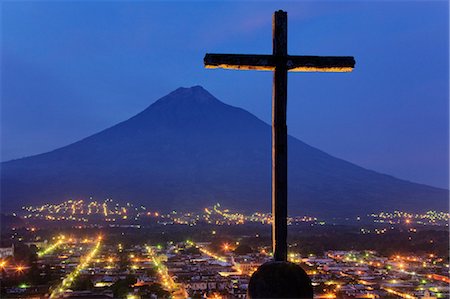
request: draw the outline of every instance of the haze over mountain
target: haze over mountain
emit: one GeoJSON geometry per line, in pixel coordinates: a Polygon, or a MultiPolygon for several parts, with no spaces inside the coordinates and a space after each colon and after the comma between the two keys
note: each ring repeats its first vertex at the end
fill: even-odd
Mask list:
{"type": "MultiPolygon", "coordinates": [[[[198,210],[219,201],[223,206],[241,211],[270,211],[271,201],[271,127],[245,110],[224,104],[198,85],[191,88],[180,88],[160,99],[132,118],[77,142],[47,153],[2,163],[1,182],[1,202],[3,211],[18,210],[21,206],[63,201],[70,198],[75,199],[93,197],[97,199],[109,198],[143,204],[153,210],[198,210]]],[[[289,141],[289,213],[299,215],[308,214],[320,216],[349,216],[396,209],[418,212],[434,209],[448,210],[448,190],[417,184],[372,171],[331,156],[290,136],[289,141]]]]}

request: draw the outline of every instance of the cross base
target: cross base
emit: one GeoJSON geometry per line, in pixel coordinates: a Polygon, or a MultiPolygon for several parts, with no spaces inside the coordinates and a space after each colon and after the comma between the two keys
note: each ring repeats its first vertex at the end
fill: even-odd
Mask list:
{"type": "Polygon", "coordinates": [[[251,299],[258,298],[288,298],[313,299],[313,289],[311,281],[306,273],[299,265],[289,262],[279,262],[275,261],[266,263],[260,266],[256,272],[254,272],[249,282],[248,288],[247,297],[251,299]]]}

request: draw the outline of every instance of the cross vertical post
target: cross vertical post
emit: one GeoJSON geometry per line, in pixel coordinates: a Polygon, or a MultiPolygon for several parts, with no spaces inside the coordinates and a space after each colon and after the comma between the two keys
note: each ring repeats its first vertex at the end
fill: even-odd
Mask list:
{"type": "Polygon", "coordinates": [[[272,27],[273,35],[273,55],[275,59],[275,69],[273,79],[272,112],[272,219],[273,223],[272,228],[272,244],[274,257],[275,261],[287,261],[287,130],[286,119],[287,97],[287,68],[286,64],[287,48],[287,14],[283,11],[276,11],[273,16],[273,23],[272,27]]]}
{"type": "Polygon", "coordinates": [[[272,214],[273,218],[272,231],[272,242],[275,261],[287,262],[287,130],[286,121],[287,99],[287,72],[351,72],[355,65],[355,59],[351,56],[309,56],[287,55],[287,13],[280,10],[274,13],[272,26],[273,40],[273,55],[261,54],[206,54],[204,58],[204,64],[206,68],[218,68],[240,70],[274,71],[272,101],[272,214]]]}

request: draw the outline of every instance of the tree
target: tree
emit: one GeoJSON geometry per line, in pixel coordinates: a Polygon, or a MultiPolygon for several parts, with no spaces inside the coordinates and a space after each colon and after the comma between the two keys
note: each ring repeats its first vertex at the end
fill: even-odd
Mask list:
{"type": "Polygon", "coordinates": [[[80,276],[75,279],[71,288],[72,289],[76,291],[81,291],[90,290],[94,288],[94,285],[88,276],[80,276]]]}
{"type": "Polygon", "coordinates": [[[157,272],[155,268],[148,268],[147,270],[146,268],[146,273],[148,277],[155,277],[157,274],[157,272]]]}
{"type": "Polygon", "coordinates": [[[136,278],[132,275],[128,275],[125,279],[120,279],[114,283],[111,287],[111,289],[113,292],[115,297],[122,298],[126,296],[131,290],[131,286],[135,284],[137,282],[136,278]]]}
{"type": "Polygon", "coordinates": [[[128,255],[126,252],[120,252],[119,255],[119,263],[118,263],[120,271],[125,271],[127,268],[130,262],[128,255]]]}
{"type": "Polygon", "coordinates": [[[249,245],[243,244],[241,245],[239,245],[234,251],[235,254],[240,255],[245,255],[253,252],[253,250],[249,245]]]}
{"type": "Polygon", "coordinates": [[[199,255],[201,254],[199,249],[195,247],[191,246],[193,247],[187,247],[184,249],[184,253],[186,254],[195,255],[199,255]]]}
{"type": "Polygon", "coordinates": [[[158,298],[169,298],[171,295],[171,293],[167,291],[158,283],[154,283],[147,288],[147,292],[151,294],[155,294],[158,298]]]}

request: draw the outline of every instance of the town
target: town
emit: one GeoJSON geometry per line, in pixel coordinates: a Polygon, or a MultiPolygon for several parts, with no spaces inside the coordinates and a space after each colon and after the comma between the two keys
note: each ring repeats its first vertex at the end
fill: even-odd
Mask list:
{"type": "MultiPolygon", "coordinates": [[[[135,207],[130,204],[120,205],[108,200],[103,202],[68,201],[62,204],[39,207],[25,207],[14,219],[2,233],[0,254],[1,298],[246,298],[249,279],[258,266],[272,259],[270,236],[271,214],[256,212],[249,215],[230,211],[216,204],[199,212],[151,212],[144,206],[135,207]]],[[[311,278],[316,298],[449,298],[448,214],[430,211],[422,215],[398,212],[384,212],[363,216],[346,225],[336,224],[310,216],[289,217],[289,260],[302,266],[311,278]]]]}

